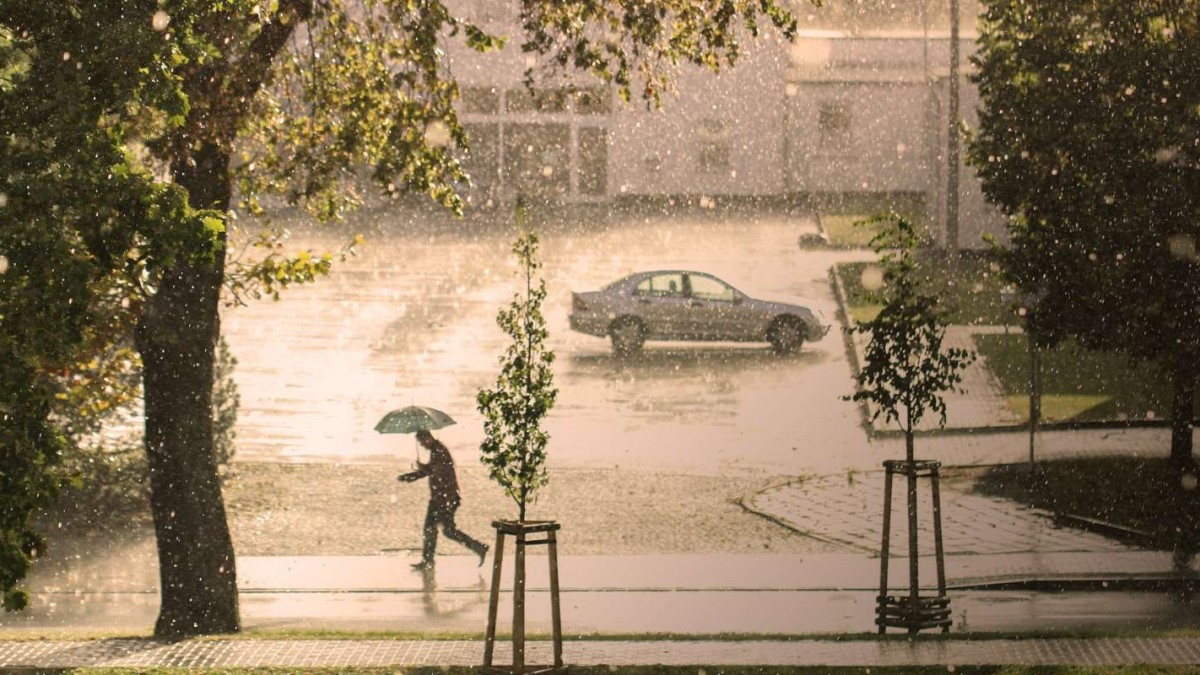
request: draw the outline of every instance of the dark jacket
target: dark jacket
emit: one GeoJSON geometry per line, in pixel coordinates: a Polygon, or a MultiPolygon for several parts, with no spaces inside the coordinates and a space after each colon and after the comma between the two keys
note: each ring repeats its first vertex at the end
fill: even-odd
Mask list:
{"type": "Polygon", "coordinates": [[[416,471],[398,476],[398,480],[405,482],[412,482],[425,477],[429,478],[431,504],[441,507],[460,504],[460,495],[454,463],[448,450],[441,442],[435,440],[434,445],[430,452],[430,461],[426,463],[418,462],[416,471]]]}

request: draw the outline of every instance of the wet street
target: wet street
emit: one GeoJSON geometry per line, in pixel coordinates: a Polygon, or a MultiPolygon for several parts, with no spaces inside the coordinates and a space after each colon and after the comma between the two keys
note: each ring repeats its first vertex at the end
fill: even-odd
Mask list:
{"type": "MultiPolygon", "coordinates": [[[[898,453],[895,441],[868,443],[856,406],[842,400],[853,382],[827,270],[838,260],[865,258],[864,252],[799,249],[795,239],[813,225],[798,217],[722,217],[703,213],[686,217],[619,220],[542,228],[550,345],[555,352],[559,399],[548,420],[550,467],[569,470],[570,498],[558,503],[573,539],[590,532],[608,543],[562,559],[570,629],[577,632],[837,633],[871,631],[879,564],[875,554],[879,462],[898,453]],[[793,295],[823,314],[832,331],[794,356],[778,357],[765,345],[650,343],[637,358],[615,359],[607,341],[568,330],[571,290],[592,290],[635,270],[681,267],[713,272],[747,291],[793,295]],[[679,479],[708,482],[693,510],[656,510],[679,479]],[[723,542],[750,529],[748,522],[712,518],[728,509],[778,532],[746,535],[756,550],[723,542]],[[758,487],[731,506],[723,490],[736,476],[758,487]],[[656,548],[639,548],[625,539],[631,530],[648,530],[656,548]],[[704,545],[671,548],[660,526],[704,545]],[[614,508],[611,493],[641,500],[641,510],[614,508]],[[596,483],[579,484],[578,475],[600,475],[596,483]],[[791,549],[782,536],[805,540],[791,549]]],[[[261,541],[264,528],[302,544],[302,551],[238,554],[243,622],[253,628],[473,631],[482,625],[486,575],[473,558],[449,547],[434,574],[423,576],[407,568],[415,555],[424,490],[398,492],[385,473],[416,457],[412,437],[379,435],[372,429],[384,412],[413,403],[441,407],[459,422],[437,433],[452,448],[468,480],[484,477],[473,456],[483,434],[474,394],[492,383],[506,338],[494,321],[517,287],[511,228],[404,224],[363,222],[366,245],[325,280],[224,314],[225,333],[236,358],[241,401],[236,461],[286,470],[335,470],[354,474],[333,490],[307,482],[278,484],[258,465],[259,479],[238,493],[256,514],[234,531],[261,541]],[[351,530],[368,533],[370,541],[344,555],[331,554],[320,533],[349,539],[351,530]]],[[[1098,538],[1068,540],[1045,519],[976,497],[947,496],[954,631],[1170,629],[1198,625],[1195,604],[1172,590],[1144,590],[1137,583],[1174,576],[1170,553],[1140,551],[1098,538]],[[1123,590],[1050,592],[991,588],[1042,579],[1124,583],[1123,590]]],[[[29,583],[36,600],[32,610],[0,621],[0,629],[35,632],[49,628],[147,629],[157,610],[157,564],[151,531],[41,561],[29,583]]],[[[968,442],[962,436],[923,440],[938,456],[966,464],[994,461],[1005,442],[984,437],[968,442]]],[[[482,533],[497,511],[476,486],[462,514],[468,530],[482,533]]],[[[290,247],[336,251],[356,231],[297,233],[290,247]]],[[[545,603],[535,602],[530,627],[546,629],[545,603]]],[[[545,583],[537,579],[529,586],[540,602],[545,583]]],[[[898,562],[892,569],[896,588],[905,568],[898,562]]]]}
{"type": "MultiPolygon", "coordinates": [[[[868,451],[855,406],[839,399],[851,390],[851,378],[827,270],[837,260],[865,257],[866,253],[801,250],[796,239],[813,224],[801,215],[719,216],[704,212],[694,215],[620,218],[542,228],[549,347],[555,351],[559,400],[548,419],[550,467],[612,468],[713,474],[741,468],[789,475],[879,464],[868,451]],[[833,330],[792,357],[778,357],[764,344],[648,343],[642,355],[627,359],[613,357],[608,340],[571,332],[568,326],[571,290],[594,290],[633,271],[679,267],[713,272],[745,291],[792,295],[823,314],[833,330]]],[[[413,457],[412,438],[377,435],[373,425],[390,409],[416,403],[444,409],[459,422],[439,434],[459,454],[480,444],[483,423],[474,403],[476,392],[494,381],[506,337],[495,324],[495,315],[517,289],[516,263],[509,250],[515,230],[500,226],[414,227],[385,216],[373,224],[359,255],[335,266],[329,277],[309,286],[286,291],[279,302],[260,301],[224,312],[224,332],[239,365],[235,374],[241,393],[237,461],[366,461],[413,457]]],[[[289,247],[336,251],[350,233],[296,233],[289,247]]]]}

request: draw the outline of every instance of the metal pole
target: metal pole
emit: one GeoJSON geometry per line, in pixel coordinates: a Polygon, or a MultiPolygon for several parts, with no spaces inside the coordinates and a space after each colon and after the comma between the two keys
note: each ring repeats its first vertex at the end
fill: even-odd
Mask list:
{"type": "Polygon", "coordinates": [[[959,74],[959,66],[960,0],[950,0],[950,44],[948,122],[947,157],[946,247],[954,253],[959,249],[959,177],[960,154],[958,133],[959,129],[959,105],[960,101],[959,74]]]}
{"type": "MultiPolygon", "coordinates": [[[[1029,468],[1031,472],[1035,467],[1035,441],[1036,431],[1040,421],[1040,356],[1032,330],[1028,330],[1027,338],[1029,342],[1030,360],[1029,441],[1029,468]]],[[[1027,330],[1030,325],[1027,321],[1027,330]]]]}

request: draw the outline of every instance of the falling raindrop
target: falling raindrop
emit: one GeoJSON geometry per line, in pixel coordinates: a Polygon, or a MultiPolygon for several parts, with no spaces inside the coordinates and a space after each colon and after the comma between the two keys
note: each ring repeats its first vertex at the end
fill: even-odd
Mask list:
{"type": "Polygon", "coordinates": [[[166,30],[170,21],[170,17],[168,13],[160,9],[153,14],[152,21],[152,28],[157,31],[161,32],[166,30]]]}
{"type": "Polygon", "coordinates": [[[1154,154],[1156,162],[1163,164],[1171,163],[1176,159],[1179,153],[1179,147],[1165,147],[1157,150],[1154,154]]]}
{"type": "Polygon", "coordinates": [[[1195,473],[1185,473],[1181,478],[1181,485],[1182,489],[1189,492],[1195,490],[1200,482],[1195,473]]]}
{"type": "Polygon", "coordinates": [[[6,256],[0,255],[0,274],[5,274],[9,267],[9,262],[6,256]]]}
{"type": "Polygon", "coordinates": [[[1190,235],[1184,234],[1173,234],[1168,237],[1168,251],[1172,257],[1183,260],[1193,260],[1196,256],[1195,241],[1190,235]]]}
{"type": "Polygon", "coordinates": [[[8,202],[8,197],[6,193],[0,192],[0,208],[4,208],[8,202]]]}
{"type": "Polygon", "coordinates": [[[441,120],[433,120],[426,125],[424,133],[426,142],[430,147],[442,148],[447,146],[451,139],[450,131],[445,123],[441,120]]]}
{"type": "Polygon", "coordinates": [[[64,51],[62,55],[62,60],[65,62],[70,60],[71,59],[71,55],[69,51],[64,51]]]}
{"type": "Polygon", "coordinates": [[[864,289],[871,291],[877,290],[883,287],[883,272],[882,268],[876,265],[867,265],[862,272],[860,282],[864,289]]]}

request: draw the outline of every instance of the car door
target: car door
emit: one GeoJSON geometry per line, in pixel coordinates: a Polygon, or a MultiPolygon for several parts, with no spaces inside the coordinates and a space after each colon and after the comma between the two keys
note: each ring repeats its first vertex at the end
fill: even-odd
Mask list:
{"type": "Polygon", "coordinates": [[[632,290],[634,311],[644,324],[647,338],[668,339],[680,339],[686,331],[684,327],[688,306],[683,290],[685,284],[683,272],[662,272],[650,275],[638,282],[632,290]]]}
{"type": "Polygon", "coordinates": [[[716,277],[701,273],[691,273],[687,275],[686,284],[688,313],[687,318],[687,330],[695,339],[706,340],[722,340],[741,339],[737,314],[739,294],[736,290],[716,277]]]}

